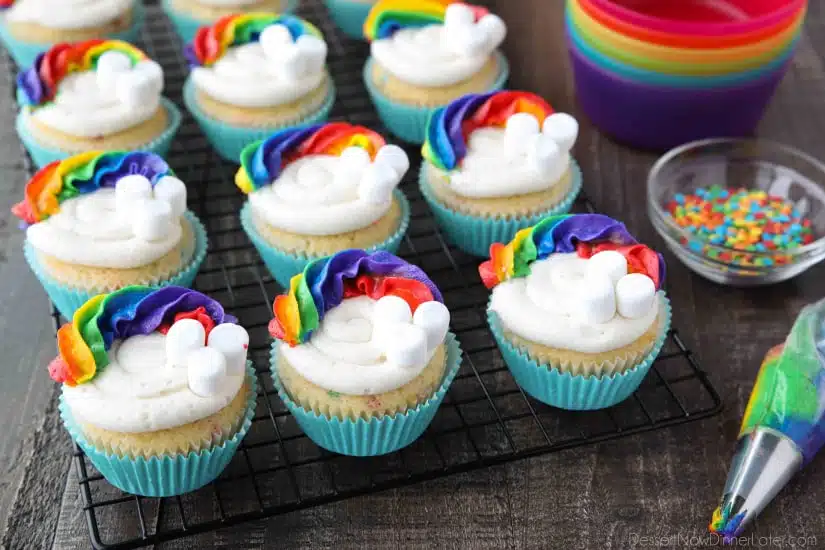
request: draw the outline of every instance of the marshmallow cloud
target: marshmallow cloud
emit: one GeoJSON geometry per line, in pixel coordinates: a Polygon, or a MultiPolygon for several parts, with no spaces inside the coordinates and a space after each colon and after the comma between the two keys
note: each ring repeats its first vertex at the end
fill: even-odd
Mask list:
{"type": "Polygon", "coordinates": [[[151,242],[163,239],[185,211],[187,196],[186,188],[182,181],[171,175],[162,176],[153,187],[148,178],[139,174],[132,174],[120,178],[115,187],[115,208],[118,215],[129,219],[134,235],[140,239],[151,242]]]}
{"type": "Polygon", "coordinates": [[[291,80],[298,80],[319,72],[323,70],[325,64],[328,51],[327,45],[323,39],[313,34],[303,34],[294,40],[288,28],[282,24],[273,24],[265,28],[260,34],[259,40],[265,56],[269,61],[282,69],[284,74],[291,80]]]}
{"type": "Polygon", "coordinates": [[[531,113],[515,113],[507,119],[504,139],[505,153],[511,156],[519,156],[526,152],[529,168],[539,174],[545,174],[553,172],[555,167],[569,154],[577,138],[579,129],[578,122],[571,115],[563,113],[554,113],[545,118],[540,128],[539,122],[531,113]]]}
{"type": "Polygon", "coordinates": [[[455,3],[447,6],[445,11],[444,22],[445,31],[443,35],[444,44],[449,50],[458,55],[475,56],[491,53],[500,46],[506,35],[506,26],[499,16],[488,13],[476,20],[476,15],[470,6],[460,3],[455,3]]]}
{"type": "Polygon", "coordinates": [[[160,65],[148,58],[135,63],[126,54],[112,49],[100,55],[95,70],[96,82],[102,92],[116,96],[121,102],[131,106],[138,106],[150,98],[159,96],[163,89],[163,71],[160,65]]]}
{"type": "Polygon", "coordinates": [[[389,295],[381,298],[376,302],[372,317],[372,342],[374,346],[383,351],[389,364],[403,368],[419,368],[429,362],[436,349],[444,340],[449,326],[450,314],[445,305],[439,302],[433,301],[420,304],[413,315],[408,303],[400,297],[389,295]]]}

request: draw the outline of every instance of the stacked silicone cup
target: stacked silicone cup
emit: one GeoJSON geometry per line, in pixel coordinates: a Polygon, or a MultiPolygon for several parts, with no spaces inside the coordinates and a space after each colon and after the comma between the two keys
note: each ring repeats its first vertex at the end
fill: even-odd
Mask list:
{"type": "Polygon", "coordinates": [[[619,141],[644,149],[664,150],[692,141],[712,137],[738,137],[752,134],[786,71],[798,40],[807,7],[807,0],[681,0],[677,2],[663,2],[659,0],[566,0],[566,32],[579,102],[594,124],[619,141]]]}

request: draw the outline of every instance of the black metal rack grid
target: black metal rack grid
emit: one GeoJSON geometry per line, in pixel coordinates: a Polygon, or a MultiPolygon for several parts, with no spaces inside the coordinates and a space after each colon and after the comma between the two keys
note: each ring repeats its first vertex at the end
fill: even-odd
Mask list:
{"type": "MultiPolygon", "coordinates": [[[[458,335],[465,353],[463,364],[429,430],[412,446],[384,457],[355,458],[336,455],[318,448],[304,436],[274,391],[268,370],[270,306],[279,290],[241,229],[237,215],[244,200],[232,183],[235,167],[220,160],[187,114],[168,159],[180,177],[188,184],[190,205],[207,227],[210,241],[209,254],[197,278],[196,288],[222,302],[250,332],[250,355],[256,366],[260,388],[252,426],[234,460],[217,481],[188,496],[158,499],[124,494],[107,483],[76,447],[74,461],[92,544],[97,548],[135,548],[258,519],[515,460],[658,429],[716,415],[722,408],[720,397],[675,330],[671,335],[642,386],[631,398],[607,410],[579,413],[551,408],[526,396],[514,383],[487,329],[484,313],[488,295],[477,274],[478,260],[453,249],[440,235],[411,175],[400,186],[411,201],[412,222],[399,254],[422,267],[441,288],[452,314],[451,330],[458,335]]],[[[330,47],[329,63],[339,95],[331,118],[381,128],[361,82],[361,70],[368,47],[342,37],[330,21],[321,0],[304,0],[298,13],[322,28],[330,47]]],[[[181,91],[187,72],[179,41],[156,2],[149,2],[141,46],[166,69],[166,95],[180,104],[181,91]]],[[[593,206],[584,198],[575,203],[576,211],[594,211],[593,206]]],[[[13,74],[15,65],[5,56],[6,72],[13,74]]],[[[417,149],[406,148],[416,167],[417,149]]],[[[61,321],[54,311],[55,326],[61,321]]]]}

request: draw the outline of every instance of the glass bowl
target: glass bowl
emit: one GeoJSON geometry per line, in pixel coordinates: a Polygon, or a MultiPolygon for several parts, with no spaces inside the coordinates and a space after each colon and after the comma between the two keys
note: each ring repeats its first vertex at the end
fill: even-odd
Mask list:
{"type": "Polygon", "coordinates": [[[651,170],[647,184],[648,212],[652,223],[674,254],[694,272],[717,283],[735,286],[755,286],[775,283],[792,278],[825,258],[825,164],[804,153],[789,147],[767,141],[748,139],[709,139],[686,144],[670,151],[658,160],[651,170]],[[688,195],[713,186],[735,189],[761,190],[792,202],[803,217],[809,220],[813,239],[809,243],[781,251],[743,251],[699,238],[678,224],[670,214],[669,205],[681,195],[688,195]]]}

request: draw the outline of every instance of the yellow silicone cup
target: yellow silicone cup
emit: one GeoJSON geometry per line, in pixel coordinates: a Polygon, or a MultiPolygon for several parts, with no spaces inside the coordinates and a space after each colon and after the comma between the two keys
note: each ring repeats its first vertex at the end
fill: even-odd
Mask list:
{"type": "Polygon", "coordinates": [[[752,45],[714,50],[687,49],[667,47],[640,41],[618,33],[595,22],[585,14],[575,0],[568,0],[570,21],[585,41],[594,48],[608,56],[634,66],[666,74],[685,75],[718,75],[744,71],[762,66],[779,56],[791,45],[803,21],[802,17],[784,31],[767,40],[752,45]]]}

